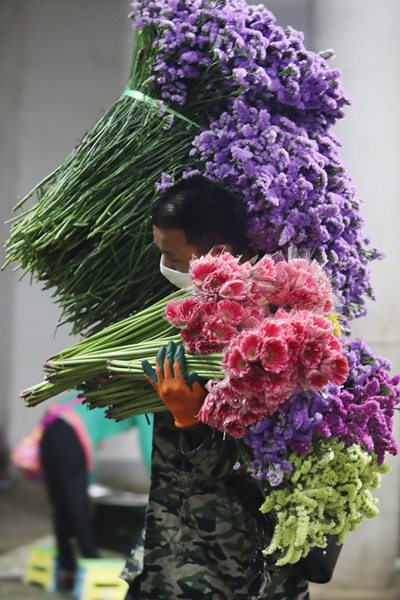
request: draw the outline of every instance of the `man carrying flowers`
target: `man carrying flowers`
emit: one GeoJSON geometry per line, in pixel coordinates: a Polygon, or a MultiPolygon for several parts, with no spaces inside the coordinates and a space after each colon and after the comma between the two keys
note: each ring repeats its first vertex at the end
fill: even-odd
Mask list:
{"type": "MultiPolygon", "coordinates": [[[[307,583],[290,573],[290,569],[267,571],[260,552],[272,534],[270,522],[258,512],[262,497],[254,481],[243,474],[235,473],[234,466],[240,456],[240,442],[198,421],[197,417],[207,393],[193,374],[186,375],[182,352],[171,344],[159,351],[155,372],[147,363],[144,368],[149,380],[169,411],[155,416],[154,427],[151,486],[144,538],[128,561],[123,575],[131,585],[127,598],[171,600],[177,598],[200,600],[267,598],[275,600],[309,600],[307,583]]],[[[160,271],[175,287],[185,287],[191,284],[188,274],[189,261],[195,256],[225,252],[247,259],[245,211],[240,200],[220,185],[201,176],[192,176],[171,187],[159,197],[153,211],[153,239],[161,252],[160,271]]]]}

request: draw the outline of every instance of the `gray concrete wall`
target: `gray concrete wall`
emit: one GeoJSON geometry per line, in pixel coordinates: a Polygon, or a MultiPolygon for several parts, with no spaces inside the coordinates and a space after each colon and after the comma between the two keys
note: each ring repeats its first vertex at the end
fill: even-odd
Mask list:
{"type": "MultiPolygon", "coordinates": [[[[368,316],[357,321],[354,326],[354,336],[363,336],[374,351],[392,360],[395,372],[400,372],[400,315],[398,309],[398,297],[400,282],[397,273],[400,244],[397,226],[400,216],[398,197],[398,166],[400,155],[400,120],[398,108],[398,99],[400,91],[400,43],[398,33],[400,18],[400,4],[395,0],[351,0],[319,0],[315,2],[314,23],[315,45],[320,48],[333,47],[336,53],[335,64],[342,70],[345,88],[352,99],[352,107],[348,108],[346,118],[336,127],[336,132],[343,142],[343,155],[352,175],[354,184],[364,201],[363,212],[366,223],[365,230],[375,244],[387,254],[386,259],[371,266],[377,302],[368,302],[368,316]]],[[[399,459],[391,460],[392,472],[384,477],[380,494],[380,516],[362,525],[350,535],[343,549],[334,583],[341,587],[352,586],[373,590],[389,584],[393,579],[394,561],[399,551],[399,459]]],[[[396,418],[397,432],[400,424],[396,418]]]]}
{"type": "MultiPolygon", "coordinates": [[[[18,174],[18,153],[16,133],[19,125],[20,105],[20,80],[14,75],[21,70],[22,56],[22,49],[17,36],[9,24],[17,22],[18,12],[15,3],[10,2],[0,4],[0,71],[2,83],[0,110],[0,156],[1,206],[0,232],[1,240],[6,239],[9,227],[3,221],[9,217],[16,193],[16,182],[18,174]]],[[[2,339],[0,346],[0,380],[1,384],[0,401],[0,425],[6,429],[9,422],[10,393],[9,391],[11,363],[11,341],[14,315],[13,311],[14,285],[15,278],[10,269],[1,275],[0,294],[0,307],[2,339]]]]}
{"type": "MultiPolygon", "coordinates": [[[[1,91],[0,118],[1,126],[0,149],[1,189],[0,217],[2,240],[7,237],[8,227],[2,224],[9,216],[18,196],[22,196],[62,161],[85,131],[117,97],[125,85],[129,70],[132,30],[127,15],[130,3],[125,0],[80,2],[76,0],[39,0],[23,1],[3,0],[0,4],[0,69],[1,91]]],[[[0,349],[1,402],[0,407],[0,422],[5,429],[10,445],[14,444],[36,424],[45,407],[26,410],[18,396],[20,390],[41,380],[43,359],[73,342],[66,326],[55,331],[59,310],[48,292],[44,292],[38,283],[30,284],[29,277],[22,280],[9,267],[0,277],[1,342],[0,349]]],[[[136,433],[128,432],[109,445],[104,455],[129,458],[133,455],[138,459],[136,433]]]]}

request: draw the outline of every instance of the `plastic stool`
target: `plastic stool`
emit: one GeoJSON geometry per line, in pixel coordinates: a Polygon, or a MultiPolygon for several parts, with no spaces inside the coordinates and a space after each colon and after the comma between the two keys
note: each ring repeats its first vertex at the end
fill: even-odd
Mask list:
{"type": "Polygon", "coordinates": [[[73,593],[74,597],[80,600],[124,600],[128,587],[126,582],[122,580],[119,576],[125,564],[125,560],[115,559],[103,559],[83,559],[79,560],[79,567],[75,582],[73,593]]]}
{"type": "Polygon", "coordinates": [[[55,587],[56,559],[56,551],[54,547],[38,546],[32,546],[29,550],[28,560],[23,580],[24,582],[38,585],[50,591],[54,591],[55,587]]]}

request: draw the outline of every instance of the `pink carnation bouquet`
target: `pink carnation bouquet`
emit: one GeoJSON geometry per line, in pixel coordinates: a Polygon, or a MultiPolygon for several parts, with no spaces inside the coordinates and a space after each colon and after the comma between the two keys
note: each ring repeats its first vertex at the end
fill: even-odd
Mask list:
{"type": "Polygon", "coordinates": [[[299,258],[287,261],[279,257],[264,256],[258,262],[241,260],[225,252],[216,256],[210,254],[191,260],[190,269],[193,287],[188,298],[171,300],[165,311],[166,320],[180,329],[186,353],[200,355],[222,351],[223,380],[209,380],[207,386],[208,394],[199,414],[199,420],[234,437],[244,437],[249,426],[274,413],[282,403],[295,393],[301,391],[319,391],[329,384],[343,384],[348,375],[348,365],[335,331],[333,312],[334,303],[331,284],[318,263],[299,258]]]}

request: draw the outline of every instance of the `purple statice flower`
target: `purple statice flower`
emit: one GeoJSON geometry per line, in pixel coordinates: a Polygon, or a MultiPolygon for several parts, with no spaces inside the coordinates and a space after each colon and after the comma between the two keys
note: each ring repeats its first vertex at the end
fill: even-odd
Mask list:
{"type": "Polygon", "coordinates": [[[250,447],[252,456],[250,463],[250,471],[255,479],[267,479],[271,485],[279,485],[285,473],[290,473],[292,469],[291,464],[288,459],[290,453],[306,454],[311,445],[315,432],[320,433],[322,428],[320,424],[323,420],[325,415],[330,412],[330,399],[322,393],[312,395],[308,393],[302,392],[291,397],[272,415],[252,426],[244,439],[245,444],[250,447]]]}
{"type": "Polygon", "coordinates": [[[159,193],[163,192],[171,186],[174,182],[174,180],[172,176],[166,173],[162,173],[160,181],[156,184],[156,188],[159,193]]]}
{"type": "Polygon", "coordinates": [[[382,370],[390,373],[392,366],[389,360],[374,354],[363,339],[359,338],[346,345],[345,348],[346,357],[349,364],[349,376],[345,386],[348,388],[353,388],[356,386],[361,386],[365,384],[376,375],[378,371],[382,370]]]}
{"type": "Polygon", "coordinates": [[[346,445],[359,444],[368,452],[375,452],[379,464],[383,463],[386,453],[397,455],[397,447],[393,434],[393,418],[395,409],[400,403],[400,390],[398,386],[400,380],[400,376],[390,377],[390,371],[391,365],[387,360],[373,354],[363,340],[356,340],[345,347],[345,354],[348,360],[350,369],[347,381],[340,389],[330,390],[331,404],[331,410],[325,414],[319,425],[322,435],[336,437],[344,441],[346,445]]]}
{"type": "Polygon", "coordinates": [[[374,250],[368,250],[362,231],[363,222],[360,216],[358,202],[348,174],[340,158],[338,141],[328,132],[310,134],[306,127],[287,118],[250,105],[241,97],[235,100],[232,110],[211,121],[210,127],[195,138],[191,153],[195,161],[193,168],[211,178],[219,180],[242,197],[247,208],[249,246],[257,253],[274,253],[292,246],[316,258],[325,268],[346,318],[354,318],[364,313],[365,296],[372,296],[368,261],[378,256],[374,250]]]}
{"type": "Polygon", "coordinates": [[[321,262],[325,262],[325,267],[335,289],[340,290],[340,301],[344,309],[344,313],[349,317],[360,316],[366,313],[365,304],[365,297],[374,298],[370,278],[369,261],[384,258],[381,253],[375,249],[369,247],[369,240],[365,238],[362,231],[364,223],[360,213],[361,201],[357,196],[348,171],[342,161],[340,153],[341,143],[332,132],[326,132],[316,127],[309,127],[306,121],[301,121],[310,137],[317,143],[319,152],[327,159],[325,170],[327,174],[326,199],[325,205],[320,208],[321,221],[324,222],[331,237],[327,246],[319,250],[321,262]],[[335,226],[339,225],[340,233],[335,226]]]}
{"type": "MultiPolygon", "coordinates": [[[[220,99],[225,97],[225,109],[239,90],[245,94],[249,103],[266,105],[282,113],[286,111],[307,115],[308,119],[325,126],[330,125],[343,116],[343,107],[349,102],[342,89],[339,71],[328,68],[329,53],[318,54],[308,51],[304,46],[302,34],[291,28],[284,29],[278,25],[272,13],[263,6],[249,6],[245,0],[231,0],[225,3],[218,0],[138,0],[131,3],[132,9],[131,16],[134,27],[142,29],[146,27],[156,31],[157,52],[148,83],[152,92],[162,99],[182,105],[190,99],[192,83],[201,78],[202,89],[217,92],[220,99]]],[[[217,113],[221,102],[216,102],[217,113]]]]}
{"type": "Polygon", "coordinates": [[[190,0],[184,3],[173,0],[142,0],[131,3],[132,11],[130,15],[135,28],[144,29],[155,31],[154,45],[156,49],[156,57],[147,80],[148,92],[170,103],[181,105],[186,104],[190,82],[201,78],[203,86],[207,85],[207,72],[213,62],[213,55],[210,49],[215,44],[219,31],[212,14],[207,7],[209,3],[205,0],[190,0]]]}
{"type": "Polygon", "coordinates": [[[149,76],[143,84],[145,92],[173,105],[202,127],[203,131],[193,142],[193,170],[220,181],[243,197],[248,211],[248,235],[250,247],[257,253],[274,252],[292,247],[315,258],[325,266],[346,320],[365,314],[365,298],[373,297],[368,262],[380,256],[362,235],[363,224],[354,188],[340,156],[340,144],[329,130],[349,102],[342,89],[340,73],[328,65],[332,52],[318,54],[307,50],[301,33],[278,25],[272,13],[262,5],[250,7],[245,0],[137,0],[132,3],[131,17],[135,27],[147,30],[154,40],[149,76]]]}
{"type": "Polygon", "coordinates": [[[332,51],[318,53],[310,52],[305,48],[303,34],[290,27],[284,29],[276,24],[275,19],[267,9],[260,5],[248,7],[247,29],[253,33],[253,45],[261,45],[261,50],[256,69],[248,69],[247,82],[243,84],[249,102],[259,107],[267,104],[272,111],[284,114],[296,120],[295,115],[306,115],[309,120],[326,128],[344,115],[343,110],[344,106],[350,103],[342,88],[340,71],[329,68],[329,61],[334,55],[332,51]],[[255,38],[255,31],[260,35],[255,38]],[[264,44],[259,43],[262,39],[264,44]]]}

